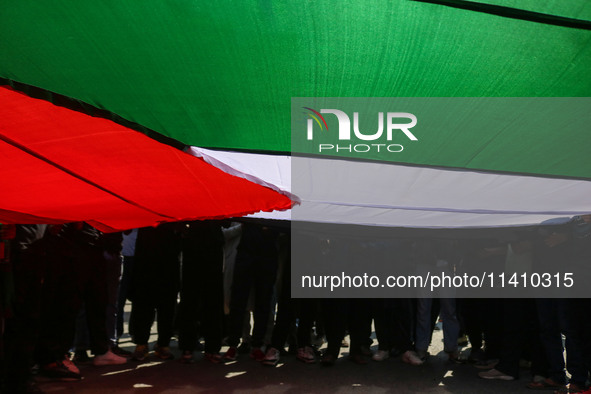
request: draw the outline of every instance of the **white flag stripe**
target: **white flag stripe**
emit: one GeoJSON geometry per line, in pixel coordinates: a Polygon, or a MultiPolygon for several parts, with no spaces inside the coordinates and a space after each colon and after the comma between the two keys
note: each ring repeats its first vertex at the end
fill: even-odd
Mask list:
{"type": "Polygon", "coordinates": [[[591,181],[491,173],[474,171],[407,166],[385,163],[294,157],[207,150],[193,147],[191,151],[222,170],[297,197],[302,204],[286,212],[259,213],[251,216],[261,218],[386,226],[426,228],[449,228],[494,227],[529,225],[565,220],[577,214],[591,213],[591,181]]]}

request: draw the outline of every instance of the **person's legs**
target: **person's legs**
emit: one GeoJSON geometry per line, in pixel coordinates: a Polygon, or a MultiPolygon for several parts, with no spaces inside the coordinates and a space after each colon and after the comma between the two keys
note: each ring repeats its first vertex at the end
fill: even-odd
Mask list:
{"type": "Polygon", "coordinates": [[[257,258],[255,275],[254,279],[255,293],[254,325],[252,339],[252,346],[256,348],[263,346],[264,342],[263,339],[267,330],[269,318],[271,311],[271,304],[277,272],[277,261],[276,254],[270,257],[262,256],[257,258]]]}
{"type": "Polygon", "coordinates": [[[177,319],[179,331],[179,347],[182,351],[191,353],[195,350],[198,339],[197,335],[198,329],[198,318],[199,304],[200,288],[197,284],[199,279],[198,261],[185,248],[183,252],[182,274],[181,275],[182,280],[181,285],[177,319]]]}
{"type": "Polygon", "coordinates": [[[277,311],[271,339],[271,347],[279,350],[283,349],[291,328],[295,325],[296,311],[296,300],[291,298],[291,277],[290,268],[289,266],[282,270],[280,291],[277,298],[277,311]]]}
{"type": "Polygon", "coordinates": [[[325,359],[327,355],[331,357],[333,362],[338,358],[342,341],[345,335],[349,310],[349,300],[345,299],[322,299],[322,317],[326,334],[327,342],[327,347],[325,353],[325,359]]]}
{"type": "Polygon", "coordinates": [[[444,351],[449,354],[455,354],[458,349],[457,341],[458,339],[460,327],[456,312],[456,302],[455,298],[440,298],[440,315],[443,321],[444,351]]]}
{"type": "Polygon", "coordinates": [[[394,341],[394,311],[393,304],[394,300],[388,299],[377,299],[372,301],[372,313],[374,321],[377,340],[378,340],[378,350],[388,352],[392,349],[394,341]]]}
{"type": "Polygon", "coordinates": [[[297,301],[298,305],[296,314],[299,318],[297,333],[297,342],[299,348],[311,346],[311,333],[314,322],[314,318],[317,306],[317,300],[313,299],[299,299],[297,301]]]}
{"type": "Polygon", "coordinates": [[[170,346],[170,341],[173,334],[173,328],[174,316],[177,303],[177,299],[176,284],[174,284],[174,288],[169,288],[168,291],[163,291],[156,304],[157,318],[157,330],[158,334],[157,345],[162,348],[170,346]]]}
{"type": "Polygon", "coordinates": [[[5,392],[25,392],[32,381],[31,369],[34,363],[33,358],[35,345],[40,329],[40,318],[44,275],[46,261],[44,257],[35,246],[29,245],[28,249],[20,253],[12,252],[11,261],[14,284],[14,293],[13,316],[7,319],[5,323],[3,356],[0,365],[0,392],[4,381],[5,392]]]}
{"type": "Polygon", "coordinates": [[[413,313],[412,300],[403,298],[401,299],[396,299],[392,300],[394,311],[394,324],[393,329],[394,347],[401,352],[405,352],[413,349],[413,345],[412,340],[413,338],[412,331],[413,313]]]}
{"type": "MultiPolygon", "coordinates": [[[[86,272],[84,275],[86,276],[85,287],[83,291],[91,348],[93,354],[98,355],[106,353],[109,349],[109,337],[107,331],[107,308],[108,300],[106,274],[106,263],[101,251],[89,248],[81,248],[77,254],[78,258],[77,262],[86,272]]],[[[112,333],[114,334],[114,320],[112,333]]]]}
{"type": "Polygon", "coordinates": [[[239,253],[235,261],[234,272],[231,290],[228,335],[228,343],[230,347],[234,348],[239,345],[246,311],[246,308],[253,280],[253,260],[250,256],[239,253]]]}
{"type": "Polygon", "coordinates": [[[561,332],[565,335],[566,363],[567,370],[571,376],[569,382],[580,388],[585,387],[588,376],[587,368],[585,367],[583,333],[582,327],[583,323],[580,318],[582,311],[581,307],[583,304],[580,299],[559,299],[558,304],[559,316],[561,328],[561,332]]]}
{"type": "Polygon", "coordinates": [[[558,304],[558,300],[554,299],[537,299],[537,307],[540,331],[540,336],[546,355],[549,366],[549,378],[560,385],[566,383],[565,365],[563,355],[563,349],[559,316],[558,304]]]}
{"type": "Polygon", "coordinates": [[[223,320],[223,250],[220,245],[214,247],[209,252],[203,256],[203,264],[201,264],[201,285],[200,285],[202,312],[201,319],[202,330],[205,342],[204,349],[205,353],[210,354],[216,354],[220,352],[222,340],[223,320]]]}
{"type": "MultiPolygon", "coordinates": [[[[349,332],[351,341],[350,346],[350,355],[354,357],[357,356],[366,356],[369,351],[370,344],[371,326],[370,300],[366,299],[350,299],[349,332]]],[[[354,360],[359,361],[359,358],[354,358],[354,360]]]]}
{"type": "Polygon", "coordinates": [[[74,261],[71,256],[71,245],[59,237],[51,236],[47,240],[47,267],[43,285],[40,324],[43,328],[39,333],[38,343],[35,350],[36,360],[40,365],[48,364],[63,359],[65,353],[67,353],[72,345],[75,331],[75,324],[77,313],[81,305],[81,299],[77,288],[78,278],[75,269],[74,261]]]}
{"type": "Polygon", "coordinates": [[[538,376],[547,377],[548,375],[549,368],[543,345],[541,340],[538,320],[536,300],[534,299],[525,299],[521,301],[523,306],[521,307],[524,324],[524,339],[523,341],[526,355],[521,357],[531,360],[531,373],[532,377],[538,376]]]}
{"type": "Polygon", "coordinates": [[[474,298],[461,298],[457,300],[457,304],[458,310],[462,309],[460,313],[463,321],[464,330],[470,342],[473,353],[477,353],[483,346],[483,338],[484,326],[481,317],[482,303],[480,299],[474,298]]]}
{"type": "Polygon", "coordinates": [[[583,299],[579,302],[581,303],[579,311],[580,326],[582,331],[582,348],[584,364],[586,369],[588,373],[591,373],[591,311],[591,299],[583,299]]]}
{"type": "Polygon", "coordinates": [[[86,351],[90,349],[90,342],[88,326],[86,314],[86,309],[84,303],[78,313],[76,320],[76,330],[74,340],[74,346],[77,362],[79,358],[83,360],[87,359],[86,351]]]}
{"type": "Polygon", "coordinates": [[[419,298],[417,301],[416,326],[415,343],[415,347],[420,356],[426,355],[429,346],[433,325],[432,327],[431,314],[432,298],[419,298]]]}
{"type": "MultiPolygon", "coordinates": [[[[503,342],[500,354],[500,360],[495,367],[495,369],[515,379],[519,377],[520,370],[519,365],[520,359],[525,357],[529,347],[529,353],[543,359],[546,357],[539,352],[541,349],[540,342],[537,335],[536,310],[535,303],[529,299],[505,299],[503,302],[503,342]],[[538,351],[536,354],[536,347],[538,351]]],[[[546,377],[546,373],[543,372],[544,364],[541,360],[532,360],[532,373],[539,374],[546,377]]],[[[534,381],[532,388],[539,388],[534,381]]]]}
{"type": "Polygon", "coordinates": [[[104,268],[107,293],[106,304],[106,329],[110,347],[112,348],[117,346],[118,333],[117,334],[118,314],[118,293],[120,285],[122,266],[122,260],[120,255],[105,253],[104,256],[105,267],[104,268]]]}
{"type": "Polygon", "coordinates": [[[136,297],[132,303],[132,317],[134,329],[134,343],[137,345],[147,345],[149,339],[151,327],[154,321],[155,315],[155,308],[153,303],[150,299],[142,297],[136,297]]]}
{"type": "Polygon", "coordinates": [[[132,355],[132,359],[139,361],[141,361],[145,359],[149,353],[148,344],[151,329],[155,316],[155,308],[154,303],[149,297],[136,294],[132,302],[132,311],[130,319],[130,326],[134,327],[133,334],[133,341],[136,345],[135,351],[132,355]]]}
{"type": "Polygon", "coordinates": [[[483,333],[485,342],[485,357],[488,359],[497,359],[500,357],[500,353],[503,341],[503,307],[504,303],[502,299],[482,299],[480,303],[481,307],[479,313],[482,316],[484,329],[483,333]]]}
{"type": "Polygon", "coordinates": [[[134,256],[123,256],[121,279],[119,285],[117,299],[117,324],[116,328],[117,332],[117,340],[123,335],[124,331],[124,310],[126,303],[130,287],[133,268],[134,256]]]}

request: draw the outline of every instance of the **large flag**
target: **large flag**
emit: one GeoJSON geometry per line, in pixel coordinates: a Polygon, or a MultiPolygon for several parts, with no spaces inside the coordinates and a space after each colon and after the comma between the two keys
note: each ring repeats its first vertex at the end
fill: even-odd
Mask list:
{"type": "MultiPolygon", "coordinates": [[[[208,164],[257,187],[252,203],[218,211],[213,203],[234,189],[224,184],[221,172],[203,182],[200,188],[210,199],[199,202],[205,211],[186,210],[182,188],[168,188],[169,195],[150,208],[148,224],[160,221],[240,215],[289,207],[286,197],[305,206],[317,204],[309,213],[329,211],[334,222],[413,227],[482,227],[533,224],[590,211],[589,184],[591,175],[590,132],[566,127],[556,131],[570,141],[553,150],[550,135],[516,135],[510,150],[488,131],[470,131],[473,143],[464,144],[462,154],[479,160],[455,160],[448,147],[462,137],[462,130],[441,130],[442,136],[419,158],[402,156],[395,162],[362,163],[382,168],[400,181],[393,185],[382,184],[372,195],[354,196],[345,202],[334,196],[300,196],[290,186],[291,98],[303,97],[591,97],[591,4],[585,0],[564,2],[431,0],[427,1],[240,1],[196,2],[192,1],[96,2],[58,0],[53,2],[33,1],[4,3],[0,16],[0,77],[17,87],[23,84],[77,100],[187,145],[208,164]],[[507,155],[517,152],[519,160],[506,160],[507,155]],[[545,166],[537,167],[541,157],[547,158],[545,166]]],[[[109,201],[93,206],[93,198],[80,199],[76,217],[70,200],[58,205],[46,191],[39,167],[14,166],[16,154],[37,152],[23,129],[8,130],[6,120],[0,119],[0,132],[17,152],[2,155],[0,209],[15,218],[27,215],[54,220],[86,219],[119,229],[133,223],[112,221],[98,214],[108,207],[116,218],[132,216],[136,213],[116,210],[123,200],[136,211],[142,203],[103,183],[105,179],[97,176],[97,168],[126,177],[130,188],[142,179],[136,174],[130,177],[120,156],[128,154],[118,143],[75,127],[67,128],[70,137],[52,132],[53,124],[45,122],[44,129],[63,153],[37,159],[58,169],[109,196],[109,201]],[[100,151],[83,175],[69,167],[102,143],[115,148],[100,151]],[[34,195],[47,201],[47,210],[37,210],[28,205],[34,195]]],[[[190,185],[201,171],[175,172],[180,183],[190,185]]],[[[336,162],[333,174],[351,173],[351,161],[336,162]]],[[[139,152],[158,167],[163,161],[148,150],[139,152]]],[[[10,96],[3,95],[2,107],[12,113],[10,96]]],[[[23,114],[33,125],[37,120],[29,114],[23,114]]]]}

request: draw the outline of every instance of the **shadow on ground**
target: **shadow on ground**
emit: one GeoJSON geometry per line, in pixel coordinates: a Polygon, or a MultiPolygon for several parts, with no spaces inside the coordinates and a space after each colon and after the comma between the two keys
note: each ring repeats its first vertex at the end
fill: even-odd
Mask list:
{"type": "MultiPolygon", "coordinates": [[[[84,379],[78,382],[63,382],[39,381],[40,388],[48,393],[105,393],[114,394],[134,392],[150,394],[155,393],[266,393],[459,393],[532,393],[525,386],[530,377],[529,372],[524,369],[522,379],[509,382],[478,379],[479,370],[470,365],[459,365],[448,362],[441,348],[441,332],[436,331],[430,351],[437,354],[431,356],[425,365],[415,367],[402,363],[399,358],[391,358],[381,362],[371,362],[366,365],[359,365],[349,361],[346,347],[342,349],[341,356],[334,366],[328,367],[318,364],[304,364],[291,355],[283,357],[277,367],[266,367],[244,355],[235,362],[223,365],[216,365],[204,360],[198,355],[194,364],[184,365],[175,360],[164,362],[152,357],[141,363],[131,361],[121,366],[94,367],[90,364],[80,366],[84,379]]],[[[174,341],[171,347],[178,359],[179,353],[174,341]]],[[[132,351],[133,345],[128,342],[121,346],[132,351]]]]}

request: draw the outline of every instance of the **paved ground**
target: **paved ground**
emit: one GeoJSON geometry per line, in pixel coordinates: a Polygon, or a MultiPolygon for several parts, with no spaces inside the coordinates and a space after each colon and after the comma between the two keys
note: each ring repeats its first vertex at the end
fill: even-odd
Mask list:
{"type": "MultiPolygon", "coordinates": [[[[164,362],[153,357],[141,363],[131,361],[121,366],[94,367],[90,364],[80,366],[84,379],[78,382],[62,382],[40,381],[40,388],[48,393],[107,393],[111,394],[128,393],[256,393],[263,392],[271,394],[276,393],[459,393],[532,393],[525,386],[529,379],[529,374],[525,369],[520,380],[510,382],[481,380],[477,375],[478,370],[471,365],[460,365],[449,363],[442,351],[442,332],[436,330],[430,350],[432,355],[424,366],[414,367],[403,363],[397,358],[360,366],[347,359],[348,349],[342,348],[341,356],[334,367],[326,367],[319,364],[307,365],[296,360],[294,356],[285,356],[277,367],[265,367],[243,354],[234,364],[214,365],[197,357],[197,363],[190,365],[181,364],[177,360],[164,362]]],[[[132,350],[134,345],[124,336],[123,349],[132,350]]],[[[179,353],[175,340],[171,347],[178,359],[179,353]]]]}

